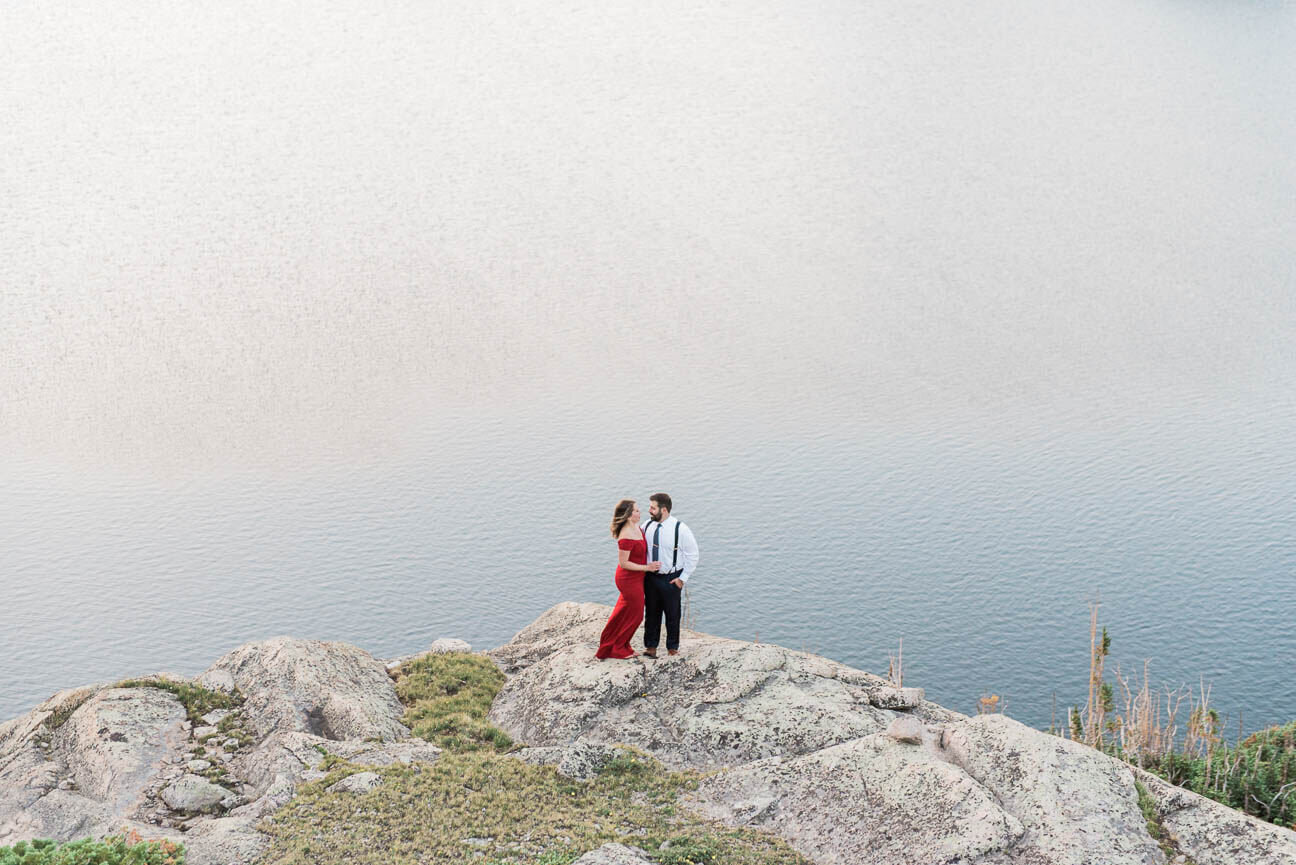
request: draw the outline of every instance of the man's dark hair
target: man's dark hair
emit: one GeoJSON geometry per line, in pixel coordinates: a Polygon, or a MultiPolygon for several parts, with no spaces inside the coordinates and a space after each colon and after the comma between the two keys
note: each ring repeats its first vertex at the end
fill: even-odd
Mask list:
{"type": "Polygon", "coordinates": [[[660,509],[664,509],[667,511],[673,511],[671,497],[665,493],[655,493],[650,496],[650,501],[656,503],[660,509]]]}

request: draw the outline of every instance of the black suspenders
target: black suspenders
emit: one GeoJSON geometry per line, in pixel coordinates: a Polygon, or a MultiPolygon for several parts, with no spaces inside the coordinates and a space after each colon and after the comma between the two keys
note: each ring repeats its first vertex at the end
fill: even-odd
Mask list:
{"type": "MultiPolygon", "coordinates": [[[[672,551],[672,564],[670,573],[676,572],[677,566],[681,520],[676,519],[676,523],[674,535],[674,545],[672,551]]],[[[646,530],[642,529],[646,535],[646,530]]]]}

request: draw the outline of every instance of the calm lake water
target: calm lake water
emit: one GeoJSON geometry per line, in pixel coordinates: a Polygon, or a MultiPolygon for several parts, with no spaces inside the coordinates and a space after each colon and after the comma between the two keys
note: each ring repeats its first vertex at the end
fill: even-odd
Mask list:
{"type": "Polygon", "coordinates": [[[1296,717],[1296,159],[1296,7],[1287,2],[599,3],[170,3],[4,4],[0,18],[0,448],[0,718],[15,716],[59,688],[164,669],[192,675],[241,642],[281,634],[352,641],[381,656],[415,652],[443,635],[494,647],[560,600],[614,602],[615,549],[606,529],[616,499],[668,490],[703,550],[690,598],[699,630],[808,649],[878,673],[903,639],[906,683],[965,713],[982,694],[1003,694],[1009,715],[1038,726],[1086,692],[1089,600],[1100,594],[1116,661],[1166,684],[1210,682],[1215,706],[1247,729],[1296,717]]]}

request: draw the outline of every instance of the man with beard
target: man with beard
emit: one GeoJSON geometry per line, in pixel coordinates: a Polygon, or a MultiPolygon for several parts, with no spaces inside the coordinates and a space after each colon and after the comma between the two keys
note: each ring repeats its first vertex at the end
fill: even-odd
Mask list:
{"type": "Polygon", "coordinates": [[[650,498],[649,519],[641,524],[648,543],[648,562],[660,562],[660,571],[645,573],[644,657],[656,659],[662,618],[665,618],[668,655],[679,655],[680,635],[681,601],[683,590],[699,561],[698,545],[691,529],[671,515],[672,501],[667,493],[655,493],[650,498]]]}

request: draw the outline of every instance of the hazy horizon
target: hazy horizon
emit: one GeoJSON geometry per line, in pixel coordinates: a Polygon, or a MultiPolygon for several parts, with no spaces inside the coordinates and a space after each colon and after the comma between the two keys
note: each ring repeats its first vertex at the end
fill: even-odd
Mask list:
{"type": "Polygon", "coordinates": [[[605,524],[617,498],[669,489],[703,547],[696,589],[700,629],[810,648],[875,671],[902,637],[914,682],[962,712],[983,692],[1007,693],[1011,716],[1046,724],[1050,692],[1085,686],[1089,600],[1098,591],[1126,667],[1150,657],[1166,682],[1214,680],[1217,705],[1265,723],[1296,719],[1296,699],[1281,681],[1296,649],[1288,622],[1296,611],[1296,395],[1296,5],[1278,2],[751,4],[366,4],[341,0],[306,4],[6,4],[0,11],[0,150],[0,567],[12,613],[0,646],[0,718],[17,714],[60,687],[168,668],[192,674],[244,640],[281,633],[352,640],[378,653],[405,654],[442,635],[496,646],[558,600],[614,601],[605,524]]]}

